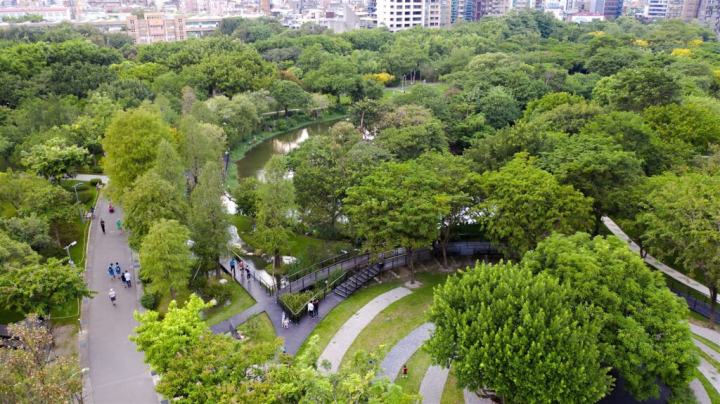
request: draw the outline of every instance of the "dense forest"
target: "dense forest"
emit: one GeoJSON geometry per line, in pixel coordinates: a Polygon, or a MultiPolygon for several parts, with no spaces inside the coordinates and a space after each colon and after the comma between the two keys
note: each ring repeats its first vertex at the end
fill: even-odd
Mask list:
{"type": "MultiPolygon", "coordinates": [[[[674,20],[644,23],[628,17],[579,25],[562,22],[538,11],[523,11],[440,30],[415,28],[393,34],[383,29],[349,31],[341,35],[312,24],[290,31],[271,19],[224,19],[213,37],[137,46],[124,36],[66,24],[46,31],[19,27],[0,31],[0,152],[6,171],[0,174],[0,305],[23,313],[44,312],[70,297],[91,296],[79,275],[26,301],[35,292],[23,286],[33,279],[57,278],[66,244],[78,238],[76,204],[87,204],[93,195],[74,196],[62,179],[78,172],[105,173],[111,178],[109,195],[124,206],[130,247],[140,252],[147,292],[175,296],[178,289],[206,288],[189,282],[195,267],[219,271],[218,260],[227,250],[229,221],[219,197],[230,188],[242,214],[254,223],[254,240],[282,274],[281,259],[293,234],[350,242],[372,253],[402,247],[409,251],[456,239],[460,227],[500,246],[509,263],[496,266],[481,265],[439,289],[430,315],[438,330],[428,347],[436,362],[457,368],[458,384],[514,402],[597,402],[615,383],[606,366],[618,371],[630,393],[641,399],[658,395],[657,379],[678,394],[693,377],[698,361],[685,322],[685,303],[670,293],[659,273],[651,272],[620,240],[609,237],[601,219],[610,216],[642,247],[692,275],[707,287],[712,301],[716,301],[720,266],[720,46],[711,30],[674,20]],[[246,150],[260,138],[326,116],[348,117],[325,136],[312,137],[287,157],[272,157],[263,180],[238,179],[231,169],[223,185],[221,158],[226,150],[246,150]],[[557,337],[538,341],[550,363],[511,365],[519,356],[493,362],[495,373],[481,374],[473,336],[494,332],[513,322],[512,295],[494,291],[527,290],[525,306],[549,315],[528,326],[527,336],[506,343],[521,347],[549,331],[557,337]],[[456,318],[470,314],[446,309],[461,306],[471,293],[478,307],[498,307],[479,328],[461,329],[456,318]]],[[[259,365],[272,361],[280,343],[263,345],[254,352],[210,333],[198,315],[204,304],[194,297],[164,323],[155,311],[137,318],[143,323],[136,341],[153,367],[168,376],[157,387],[166,397],[183,397],[186,403],[219,401],[264,402],[282,395],[289,402],[316,394],[318,402],[331,402],[343,379],[372,376],[378,366],[360,352],[353,368],[323,384],[295,383],[300,372],[316,375],[317,352],[297,360],[295,370],[279,365],[261,373],[259,365]],[[213,351],[226,369],[249,369],[202,382],[189,369],[209,351],[213,351]],[[180,348],[152,345],[176,332],[175,323],[185,323],[200,342],[186,344],[183,362],[168,359],[180,348]]],[[[410,402],[397,386],[379,380],[341,394],[357,394],[363,401],[410,402]]],[[[492,342],[483,354],[494,356],[492,342]]]]}

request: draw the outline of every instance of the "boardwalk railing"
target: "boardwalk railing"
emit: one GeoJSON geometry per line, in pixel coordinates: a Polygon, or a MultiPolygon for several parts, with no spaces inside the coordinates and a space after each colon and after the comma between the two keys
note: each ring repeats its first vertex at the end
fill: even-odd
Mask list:
{"type": "Polygon", "coordinates": [[[291,274],[286,277],[287,282],[293,282],[322,268],[331,266],[345,260],[352,258],[357,255],[357,251],[351,249],[351,251],[317,262],[309,266],[291,274]]]}
{"type": "MultiPolygon", "coordinates": [[[[278,302],[293,321],[298,323],[306,311],[308,303],[315,298],[322,300],[338,286],[352,276],[368,267],[368,265],[380,265],[382,271],[408,265],[410,254],[406,253],[404,249],[397,249],[381,257],[374,263],[369,262],[370,254],[365,254],[345,261],[348,265],[341,275],[325,286],[322,282],[318,288],[318,279],[323,280],[328,278],[331,269],[336,267],[325,267],[290,284],[284,288],[278,290],[279,296],[286,293],[299,292],[314,287],[316,291],[297,312],[285,304],[282,298],[278,298],[278,302]],[[292,284],[296,284],[294,292],[292,288],[292,284]],[[302,280],[307,278],[307,284],[302,280]]],[[[499,254],[498,247],[488,242],[451,242],[446,246],[447,256],[493,254],[499,254]]],[[[427,248],[412,251],[413,262],[423,261],[442,256],[442,250],[439,245],[431,249],[427,248]]]]}
{"type": "MultiPolygon", "coordinates": [[[[273,295],[277,290],[275,283],[271,284],[266,280],[258,275],[255,270],[251,269],[246,260],[245,260],[234,251],[230,250],[229,255],[235,258],[235,260],[239,262],[243,262],[243,265],[248,274],[248,278],[252,279],[260,283],[269,295],[273,295]]],[[[232,272],[228,265],[221,265],[228,274],[232,276],[232,272]]]]}

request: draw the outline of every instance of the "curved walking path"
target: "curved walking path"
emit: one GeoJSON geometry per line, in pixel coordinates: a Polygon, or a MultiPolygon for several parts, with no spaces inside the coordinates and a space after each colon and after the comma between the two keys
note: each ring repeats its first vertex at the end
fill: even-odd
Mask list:
{"type": "Polygon", "coordinates": [[[449,369],[444,369],[436,365],[431,365],[428,369],[422,381],[419,392],[423,397],[423,403],[434,404],[440,403],[442,398],[443,393],[449,372],[449,369]]]}
{"type": "Polygon", "coordinates": [[[110,262],[119,262],[123,271],[128,270],[132,275],[134,280],[138,280],[136,263],[126,242],[127,234],[119,233],[115,220],[123,218],[123,210],[119,207],[115,207],[115,213],[108,213],[108,200],[101,195],[97,204],[96,217],[91,224],[88,241],[86,275],[89,289],[100,292],[92,299],[83,299],[82,321],[82,331],[80,339],[80,354],[83,367],[89,367],[89,375],[85,379],[85,387],[86,403],[101,404],[158,403],[158,396],[155,390],[152,376],[147,365],[143,363],[144,356],[128,338],[139,324],[133,316],[134,311],[145,312],[138,301],[142,291],[137,282],[133,282],[131,288],[125,289],[119,279],[111,280],[107,268],[110,262]],[[108,295],[110,287],[117,293],[117,306],[112,305],[108,295]],[[102,233],[99,222],[102,217],[106,223],[106,234],[102,233]]]}
{"type": "Polygon", "coordinates": [[[430,338],[430,334],[434,329],[434,324],[428,322],[414,330],[395,345],[387,355],[381,364],[382,370],[378,377],[388,376],[394,382],[402,367],[423,344],[430,338]]]}
{"type": "MultiPolygon", "coordinates": [[[[708,288],[704,285],[670,267],[648,254],[647,254],[644,259],[648,264],[652,266],[685,285],[706,296],[708,296],[708,288]]],[[[627,236],[619,226],[607,216],[603,216],[601,219],[608,229],[616,236],[624,240],[628,243],[630,248],[634,251],[640,251],[639,246],[627,236]]],[[[720,302],[720,296],[718,296],[718,302],[720,302]]]]}
{"type": "Polygon", "coordinates": [[[379,313],[391,304],[400,299],[412,293],[410,290],[403,287],[398,287],[383,294],[377,297],[368,303],[349,319],[343,325],[333,337],[317,361],[320,365],[324,360],[328,360],[331,364],[331,371],[336,373],[343,358],[354,341],[359,334],[379,313]]]}

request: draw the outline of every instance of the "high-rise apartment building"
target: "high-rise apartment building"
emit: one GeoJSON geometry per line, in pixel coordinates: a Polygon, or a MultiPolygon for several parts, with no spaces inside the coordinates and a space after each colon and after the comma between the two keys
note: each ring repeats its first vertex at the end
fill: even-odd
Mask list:
{"type": "Polygon", "coordinates": [[[720,0],[701,0],[697,14],[697,18],[699,22],[715,32],[715,33],[720,34],[720,0]]]}
{"type": "Polygon", "coordinates": [[[185,17],[181,15],[167,16],[163,13],[146,13],[144,19],[140,19],[136,16],[128,16],[126,20],[127,26],[128,34],[135,39],[135,43],[140,44],[149,44],[159,42],[169,42],[180,41],[186,39],[186,24],[185,17]]]}
{"type": "Polygon", "coordinates": [[[423,26],[426,20],[426,0],[377,0],[376,6],[376,10],[378,26],[385,26],[392,32],[411,28],[415,26],[423,26]]]}

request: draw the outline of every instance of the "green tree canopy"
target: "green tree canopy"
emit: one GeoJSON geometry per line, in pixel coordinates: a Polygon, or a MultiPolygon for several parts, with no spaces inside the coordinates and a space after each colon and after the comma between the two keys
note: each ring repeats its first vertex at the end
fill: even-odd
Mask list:
{"type": "Polygon", "coordinates": [[[512,263],[488,264],[483,263],[449,278],[447,282],[436,290],[428,318],[435,324],[435,331],[424,347],[429,352],[435,363],[447,368],[452,367],[459,386],[509,402],[596,402],[610,390],[611,379],[600,363],[601,345],[597,342],[602,325],[591,316],[596,311],[594,307],[578,307],[572,304],[570,287],[559,284],[557,279],[545,275],[533,276],[529,270],[512,263]]]}
{"type": "Polygon", "coordinates": [[[224,191],[221,182],[221,166],[215,161],[209,161],[205,165],[199,179],[199,183],[195,188],[190,198],[191,212],[189,221],[192,238],[194,242],[192,250],[202,261],[206,268],[216,268],[216,278],[221,278],[219,258],[227,253],[230,236],[228,229],[228,221],[226,209],[221,200],[224,191]]]}
{"type": "Polygon", "coordinates": [[[417,249],[428,246],[439,237],[439,219],[443,214],[447,214],[449,209],[447,197],[440,192],[441,183],[431,168],[415,160],[410,160],[403,163],[386,163],[376,169],[358,185],[348,189],[348,195],[344,202],[344,207],[356,236],[364,240],[364,249],[374,253],[390,251],[396,247],[404,247],[410,255],[411,283],[415,282],[412,252],[417,249]]]}
{"type": "Polygon", "coordinates": [[[657,131],[662,139],[670,142],[679,141],[687,144],[689,148],[693,148],[699,152],[706,153],[709,145],[720,143],[720,116],[706,107],[688,103],[679,105],[673,104],[657,107],[650,107],[644,111],[645,122],[653,129],[657,131]]]}
{"type": "Polygon", "coordinates": [[[132,185],[136,178],[152,168],[156,158],[159,144],[164,140],[173,142],[173,138],[169,127],[163,123],[160,115],[143,109],[135,109],[119,112],[114,118],[107,130],[103,142],[103,147],[108,155],[103,161],[103,166],[111,180],[112,187],[119,193],[132,185]]]}
{"type": "Polygon", "coordinates": [[[142,278],[151,281],[144,286],[151,293],[164,293],[168,290],[174,300],[176,290],[186,285],[191,273],[193,261],[188,241],[190,240],[190,231],[176,220],[159,219],[149,230],[146,237],[142,240],[142,245],[140,249],[140,257],[142,265],[140,272],[142,278]]]}
{"type": "Polygon", "coordinates": [[[279,155],[273,155],[265,168],[264,178],[258,186],[257,193],[258,210],[256,223],[257,227],[255,235],[263,250],[273,255],[273,269],[279,269],[282,262],[281,253],[289,248],[290,236],[292,232],[290,226],[292,222],[291,214],[295,206],[295,190],[292,181],[286,178],[288,168],[286,158],[279,155]]]}
{"type": "Polygon", "coordinates": [[[59,183],[61,178],[70,173],[74,173],[76,168],[86,168],[89,161],[89,154],[86,149],[73,145],[67,145],[65,140],[61,138],[54,138],[42,144],[32,147],[29,152],[24,153],[23,164],[29,168],[33,172],[46,178],[52,178],[59,183]]]}
{"type": "Polygon", "coordinates": [[[555,231],[565,233],[591,230],[593,223],[591,212],[593,200],[585,197],[571,186],[559,184],[552,174],[534,166],[535,159],[524,153],[519,153],[516,158],[499,170],[484,173],[481,180],[484,199],[476,208],[480,215],[480,223],[491,241],[499,245],[512,257],[519,258],[526,252],[535,248],[538,243],[555,231]]]}
{"type": "Polygon", "coordinates": [[[602,104],[617,110],[634,111],[639,112],[651,106],[661,106],[679,102],[682,94],[682,90],[679,80],[676,76],[656,67],[639,67],[624,69],[612,76],[601,79],[593,91],[593,98],[602,104]]]}
{"type": "Polygon", "coordinates": [[[694,376],[698,361],[690,331],[685,319],[687,308],[685,302],[665,287],[664,279],[660,273],[651,271],[640,257],[628,248],[625,242],[613,236],[606,239],[600,236],[593,238],[583,232],[567,237],[556,233],[539,244],[537,249],[526,254],[521,263],[535,273],[548,274],[558,279],[561,285],[569,287],[569,300],[574,307],[595,309],[594,315],[601,329],[598,339],[600,350],[600,362],[618,370],[624,381],[624,387],[640,401],[659,396],[657,380],[675,390],[687,385],[694,376]]]}
{"type": "Polygon", "coordinates": [[[307,93],[296,83],[292,81],[283,80],[279,80],[270,85],[270,95],[284,108],[286,117],[289,116],[289,108],[301,109],[309,106],[312,102],[311,96],[307,93]]]}
{"type": "Polygon", "coordinates": [[[718,291],[718,283],[720,279],[720,234],[717,230],[720,226],[720,176],[700,173],[690,173],[680,176],[669,174],[654,180],[654,189],[648,198],[649,211],[639,217],[647,228],[645,235],[652,253],[662,258],[672,258],[694,273],[709,289],[711,310],[709,327],[714,328],[715,309],[718,291]]]}

